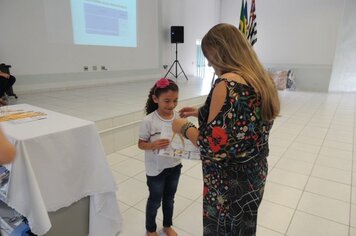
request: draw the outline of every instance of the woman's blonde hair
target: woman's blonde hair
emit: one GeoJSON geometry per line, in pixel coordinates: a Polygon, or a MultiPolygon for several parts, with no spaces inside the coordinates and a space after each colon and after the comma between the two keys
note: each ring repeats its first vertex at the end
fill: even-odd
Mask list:
{"type": "Polygon", "coordinates": [[[261,115],[263,120],[267,121],[275,119],[278,115],[280,111],[280,104],[275,84],[265,69],[259,61],[257,56],[252,47],[243,34],[233,25],[223,23],[215,26],[209,30],[202,40],[202,50],[204,55],[213,66],[223,74],[225,73],[232,72],[239,75],[249,84],[250,84],[261,97],[261,115]]]}

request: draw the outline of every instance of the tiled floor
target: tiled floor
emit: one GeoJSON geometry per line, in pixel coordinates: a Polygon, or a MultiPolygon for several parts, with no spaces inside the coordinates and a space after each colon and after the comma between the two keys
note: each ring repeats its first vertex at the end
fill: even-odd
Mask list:
{"type": "MultiPolygon", "coordinates": [[[[282,106],[281,116],[275,122],[270,140],[269,173],[263,202],[259,211],[257,236],[279,236],[283,235],[300,236],[349,236],[356,235],[356,160],[355,155],[356,141],[354,137],[356,129],[356,94],[338,94],[280,91],[282,106]]],[[[146,98],[151,82],[142,82],[123,85],[75,90],[71,90],[32,95],[21,95],[18,102],[24,102],[95,121],[114,115],[141,109],[146,98]]],[[[145,179],[143,152],[133,146],[107,156],[108,160],[119,189],[117,195],[123,218],[123,230],[120,236],[144,236],[144,222],[145,202],[148,194],[145,179]]],[[[202,236],[201,208],[202,202],[202,179],[200,161],[183,161],[183,170],[176,198],[174,217],[174,225],[180,236],[202,236]]],[[[181,88],[181,97],[198,96],[208,92],[210,80],[203,90],[200,82],[192,81],[178,81],[181,88]]],[[[158,225],[161,225],[162,215],[158,214],[158,225]]]]}
{"type": "MultiPolygon", "coordinates": [[[[353,161],[354,151],[356,144],[354,140],[355,124],[356,94],[331,94],[299,92],[281,92],[282,110],[281,116],[276,120],[270,140],[271,152],[269,159],[269,174],[264,199],[260,209],[258,223],[258,236],[292,235],[309,236],[346,236],[356,235],[356,165],[353,161]]],[[[147,193],[144,174],[143,153],[135,145],[108,156],[119,187],[118,198],[124,219],[124,226],[122,235],[144,235],[144,210],[147,193]],[[141,222],[142,227],[137,227],[137,222],[141,222]]],[[[198,161],[184,161],[183,173],[177,194],[174,224],[180,235],[202,235],[201,210],[201,199],[202,187],[201,166],[198,161]]],[[[162,218],[160,213],[159,217],[159,223],[162,218]]]]}

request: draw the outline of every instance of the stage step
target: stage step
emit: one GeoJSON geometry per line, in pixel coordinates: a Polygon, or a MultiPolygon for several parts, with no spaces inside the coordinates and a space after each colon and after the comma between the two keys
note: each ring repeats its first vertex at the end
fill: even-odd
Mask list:
{"type": "MultiPolygon", "coordinates": [[[[137,144],[138,138],[138,132],[139,126],[142,120],[145,115],[143,109],[138,111],[123,115],[113,117],[101,120],[95,122],[106,154],[110,154],[130,146],[137,144]]],[[[176,109],[178,111],[181,107],[188,106],[195,106],[197,107],[202,106],[206,99],[206,96],[200,96],[180,101],[176,109]]]]}

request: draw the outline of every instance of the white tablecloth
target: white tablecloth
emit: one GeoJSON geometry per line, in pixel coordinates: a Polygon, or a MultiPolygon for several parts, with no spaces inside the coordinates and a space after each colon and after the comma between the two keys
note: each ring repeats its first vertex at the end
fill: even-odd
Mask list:
{"type": "Polygon", "coordinates": [[[121,217],[115,196],[116,186],[106,160],[99,136],[94,123],[26,104],[8,106],[8,111],[14,110],[37,111],[47,113],[46,119],[37,120],[24,123],[14,123],[9,121],[0,123],[7,136],[16,147],[17,155],[12,167],[8,192],[7,204],[15,209],[27,218],[32,232],[40,235],[45,233],[50,229],[51,225],[48,213],[68,206],[86,196],[90,197],[89,235],[116,235],[121,229],[121,217]]]}

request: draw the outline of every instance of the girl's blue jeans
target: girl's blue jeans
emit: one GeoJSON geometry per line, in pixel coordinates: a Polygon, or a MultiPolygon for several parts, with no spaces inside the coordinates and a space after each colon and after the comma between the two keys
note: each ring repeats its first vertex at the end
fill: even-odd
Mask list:
{"type": "Polygon", "coordinates": [[[155,232],[157,228],[156,221],[156,217],[157,213],[162,201],[163,221],[163,227],[169,227],[172,225],[172,221],[174,205],[174,199],[178,184],[182,166],[181,164],[174,167],[165,169],[157,176],[147,176],[147,184],[149,191],[149,196],[147,201],[146,210],[146,230],[149,232],[155,232]]]}

